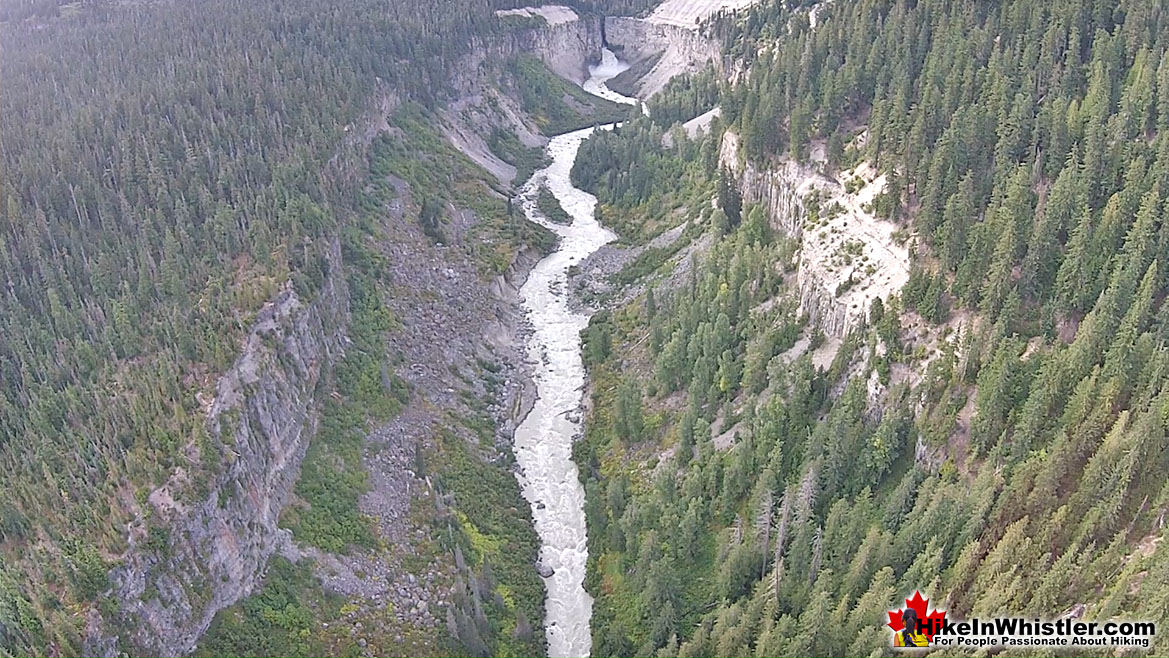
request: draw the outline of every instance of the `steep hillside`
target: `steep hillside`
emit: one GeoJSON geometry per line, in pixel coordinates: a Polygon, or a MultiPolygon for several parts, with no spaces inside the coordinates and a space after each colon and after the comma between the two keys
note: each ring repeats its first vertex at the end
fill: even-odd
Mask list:
{"type": "MultiPolygon", "coordinates": [[[[534,402],[518,295],[532,264],[558,244],[523,208],[569,223],[588,203],[560,205],[565,159],[554,187],[520,185],[548,161],[543,149],[552,135],[613,121],[579,146],[570,183],[597,196],[596,217],[619,237],[580,260],[563,259],[547,285],[556,302],[599,309],[584,332],[584,434],[572,445],[586,495],[587,594],[574,582],[575,643],[600,656],[892,655],[888,612],[917,589],[953,616],[1154,621],[1169,629],[1169,16],[1159,0],[573,0],[561,6],[519,0],[200,0],[199,2],[0,0],[0,655],[543,655],[546,581],[557,574],[540,559],[532,509],[542,524],[560,508],[522,498],[511,441],[534,402]],[[632,64],[613,84],[646,100],[646,113],[590,95],[581,85],[606,46],[632,64]]],[[[578,378],[563,387],[564,447],[576,430],[578,378]]],[[[1164,632],[1144,647],[1083,649],[1085,655],[1166,654],[1164,632]]],[[[570,538],[576,580],[583,557],[578,521],[570,538]]]]}
{"type": "Polygon", "coordinates": [[[553,247],[554,237],[510,208],[511,180],[538,165],[543,117],[589,124],[615,108],[552,97],[536,108],[506,79],[523,75],[567,94],[573,88],[550,70],[577,77],[599,53],[599,22],[585,18],[553,25],[543,18],[499,16],[480,2],[439,8],[395,2],[356,5],[215,1],[208,5],[7,3],[0,30],[5,45],[0,265],[8,282],[0,299],[0,483],[8,493],[0,504],[0,654],[182,654],[196,648],[214,654],[327,653],[543,653],[543,588],[534,570],[536,539],[514,477],[509,434],[526,401],[513,289],[537,255],[553,247]],[[485,153],[512,168],[511,178],[491,175],[462,152],[485,153]],[[495,101],[473,122],[458,108],[487,95],[495,101]]]}
{"type": "MultiPolygon", "coordinates": [[[[631,252],[581,266],[583,291],[610,304],[585,333],[591,381],[589,429],[576,452],[588,493],[594,655],[890,655],[887,611],[918,589],[956,616],[1168,620],[1164,517],[1169,507],[1169,396],[1166,385],[1169,227],[1164,220],[1169,86],[1165,15],[1155,2],[980,4],[867,0],[805,7],[777,1],[715,22],[713,30],[738,75],[714,94],[677,80],[639,121],[584,144],[575,178],[601,198],[604,217],[619,216],[631,252]],[[692,140],[673,126],[715,106],[722,108],[709,136],[692,140]]],[[[1165,652],[1165,640],[1157,636],[1147,652],[1165,652]]]]}

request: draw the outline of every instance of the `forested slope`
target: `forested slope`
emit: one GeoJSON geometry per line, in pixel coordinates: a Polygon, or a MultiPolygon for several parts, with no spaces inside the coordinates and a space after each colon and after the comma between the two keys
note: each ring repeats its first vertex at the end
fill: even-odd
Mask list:
{"type": "MultiPolygon", "coordinates": [[[[689,219],[690,258],[650,261],[649,291],[593,321],[587,336],[594,411],[578,456],[587,486],[596,655],[857,655],[891,653],[885,613],[917,589],[958,616],[1057,616],[1083,603],[1083,618],[1168,620],[1169,574],[1163,541],[1168,461],[1169,222],[1165,222],[1169,161],[1169,17],[1159,2],[967,2],[862,0],[817,6],[814,29],[807,3],[766,2],[713,28],[747,73],[712,97],[700,82],[674,85],[651,116],[584,145],[576,178],[602,196],[602,212],[654,222],[689,219]],[[844,338],[837,349],[800,316],[792,282],[800,244],[771,226],[761,209],[741,206],[734,177],[710,156],[696,173],[685,164],[714,151],[722,127],[739,134],[746,160],[763,169],[794,159],[833,173],[871,162],[889,181],[870,211],[898,225],[911,250],[912,276],[902,292],[873,307],[867,325],[844,338]],[[700,143],[666,150],[656,136],[718,102],[726,124],[700,143]],[[688,172],[696,198],[676,192],[677,173],[655,183],[656,165],[688,172]]],[[[803,198],[797,224],[814,231],[823,208],[803,198]]]]}
{"type": "MultiPolygon", "coordinates": [[[[500,21],[492,11],[515,2],[245,2],[234,0],[140,3],[15,0],[0,3],[0,273],[0,621],[0,654],[169,651],[195,644],[185,628],[251,589],[281,532],[313,550],[380,555],[386,541],[357,501],[372,486],[363,461],[366,435],[401,413],[416,396],[397,371],[403,354],[387,346],[422,298],[388,255],[410,243],[429,271],[468,275],[462,316],[484,311],[489,282],[511,269],[525,249],[548,249],[551,236],[509,209],[504,190],[442,138],[436,111],[451,98],[472,50],[503,54],[520,42],[509,33],[541,28],[542,21],[500,21]],[[190,554],[239,541],[237,554],[193,561],[190,554]],[[287,515],[278,509],[298,478],[302,456],[306,467],[287,515]],[[215,522],[192,530],[181,523],[201,514],[215,522]]],[[[428,569],[427,559],[455,562],[475,577],[456,620],[472,630],[429,635],[425,646],[394,637],[392,604],[382,650],[539,653],[542,591],[532,569],[536,541],[490,417],[482,400],[466,394],[454,429],[442,436],[426,471],[422,449],[408,472],[440,487],[445,507],[416,514],[422,528],[447,535],[409,569],[428,569]],[[474,526],[456,523],[457,495],[469,513],[490,504],[474,526]],[[493,577],[482,546],[472,547],[469,527],[501,557],[493,577]],[[490,601],[469,621],[481,584],[490,601]],[[486,647],[502,637],[512,649],[486,647]],[[491,600],[496,584],[509,596],[491,600]]],[[[227,652],[356,652],[354,637],[307,640],[301,632],[317,627],[307,604],[293,600],[273,636],[260,643],[252,626],[227,627],[212,646],[227,652]]],[[[484,363],[454,386],[499,397],[498,362],[484,363]]],[[[281,565],[268,602],[316,581],[281,565]]],[[[495,136],[516,161],[534,156],[509,134],[495,136]]],[[[489,60],[477,73],[501,79],[508,62],[489,60]]],[[[571,117],[550,101],[559,119],[587,122],[585,107],[571,117]]],[[[330,599],[312,614],[336,614],[340,604],[330,599]]],[[[262,602],[247,608],[270,624],[262,602]]],[[[536,64],[525,73],[555,79],[536,64]]]]}
{"type": "Polygon", "coordinates": [[[112,528],[110,510],[90,506],[107,496],[92,470],[113,471],[104,486],[114,486],[122,473],[134,479],[170,469],[184,444],[200,432],[194,397],[179,394],[184,376],[200,379],[228,366],[250,315],[291,275],[307,296],[321,279],[322,238],[340,222],[332,205],[345,189],[345,178],[326,169],[348,131],[368,129],[360,121],[381,76],[396,95],[411,96],[441,90],[453,43],[466,43],[475,15],[460,11],[394,15],[362,5],[315,16],[314,6],[224,1],[128,9],[102,5],[46,24],[5,25],[3,250],[0,265],[6,275],[2,340],[4,465],[13,495],[4,501],[4,538],[32,535],[32,527],[66,517],[74,528],[100,533],[112,528]],[[435,35],[421,40],[420,21],[435,35]],[[55,486],[39,486],[49,476],[55,486]]]}

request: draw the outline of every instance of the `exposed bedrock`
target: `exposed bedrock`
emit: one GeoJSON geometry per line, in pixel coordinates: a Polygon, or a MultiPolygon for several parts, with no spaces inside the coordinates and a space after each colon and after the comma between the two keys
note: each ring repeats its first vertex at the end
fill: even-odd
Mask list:
{"type": "Polygon", "coordinates": [[[132,545],[110,574],[112,592],[125,616],[119,622],[107,619],[104,629],[93,619],[88,630],[87,653],[110,655],[122,650],[151,655],[179,655],[191,651],[217,611],[252,592],[270,555],[289,537],[276,525],[300,472],[300,465],[317,422],[315,395],[317,386],[343,352],[349,313],[349,290],[343,278],[339,243],[330,244],[330,273],[312,302],[303,301],[290,286],[260,310],[235,365],[218,379],[214,400],[209,401],[206,424],[207,443],[187,446],[187,459],[210,476],[206,482],[192,483],[185,469],[176,468],[166,483],[150,492],[138,506],[137,520],[126,529],[132,545]],[[163,521],[169,529],[162,535],[146,529],[148,517],[163,521]],[[118,625],[123,630],[120,648],[112,633],[118,625]]]}
{"type": "Polygon", "coordinates": [[[829,336],[841,338],[864,321],[875,299],[886,300],[904,286],[909,276],[909,255],[904,236],[898,225],[874,215],[870,205],[875,197],[884,191],[886,179],[865,162],[848,171],[826,173],[817,162],[797,162],[783,158],[763,168],[742,160],[739,154],[737,134],[727,131],[720,148],[720,163],[735,173],[744,203],[762,205],[773,227],[801,243],[797,274],[800,310],[829,336]]]}
{"type": "Polygon", "coordinates": [[[645,99],[660,91],[675,76],[699,71],[712,63],[718,65],[720,61],[720,49],[718,43],[704,36],[696,30],[675,25],[655,23],[644,19],[625,17],[605,17],[605,39],[608,45],[618,51],[619,56],[636,66],[640,62],[657,57],[657,61],[637,84],[637,97],[645,99]]]}
{"type": "Polygon", "coordinates": [[[532,27],[511,30],[483,42],[474,49],[466,62],[455,75],[455,86],[462,91],[467,83],[477,85],[483,72],[480,68],[489,57],[509,57],[516,54],[525,53],[536,55],[556,74],[580,85],[588,76],[588,65],[600,61],[602,45],[600,17],[580,16],[569,8],[549,5],[548,9],[557,9],[557,19],[553,21],[544,20],[532,27]]]}

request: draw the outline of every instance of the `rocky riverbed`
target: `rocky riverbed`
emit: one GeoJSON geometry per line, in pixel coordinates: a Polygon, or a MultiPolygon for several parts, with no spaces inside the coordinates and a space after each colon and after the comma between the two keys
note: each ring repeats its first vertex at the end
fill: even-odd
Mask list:
{"type": "MultiPolygon", "coordinates": [[[[554,137],[546,148],[552,164],[534,174],[520,195],[527,217],[556,232],[560,239],[558,249],[537,264],[519,291],[533,331],[527,342],[529,363],[533,365],[537,396],[534,406],[515,431],[514,448],[521,470],[518,476],[524,496],[532,506],[532,515],[542,544],[539,569],[547,590],[545,625],[549,656],[588,656],[592,647],[590,625],[592,598],[583,586],[587,560],[587,541],[584,511],[584,493],[572,455],[572,443],[581,430],[580,408],[585,377],[579,333],[587,326],[588,315],[570,306],[569,270],[616,236],[597,221],[595,214],[596,198],[572,185],[569,175],[580,144],[594,129],[590,128],[554,137]],[[550,222],[537,209],[537,195],[541,186],[547,186],[573,220],[569,225],[550,222]]],[[[607,50],[605,56],[582,87],[596,95],[632,104],[637,101],[608,90],[603,84],[626,68],[607,50]]]]}

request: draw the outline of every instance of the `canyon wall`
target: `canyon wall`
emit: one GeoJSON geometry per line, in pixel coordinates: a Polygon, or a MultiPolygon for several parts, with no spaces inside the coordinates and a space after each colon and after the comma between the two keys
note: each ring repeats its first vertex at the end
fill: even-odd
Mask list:
{"type": "Polygon", "coordinates": [[[874,216],[870,204],[885,188],[885,177],[864,163],[850,170],[829,175],[818,162],[800,163],[784,158],[765,168],[758,167],[740,157],[737,134],[727,131],[720,146],[720,163],[735,174],[744,205],[759,204],[766,213],[773,227],[801,243],[797,276],[800,310],[827,335],[841,338],[864,322],[875,298],[885,300],[904,286],[909,276],[909,256],[903,233],[896,224],[874,216]]]}
{"type": "Polygon", "coordinates": [[[606,17],[604,22],[605,42],[619,51],[619,56],[634,65],[653,57],[658,57],[657,61],[637,83],[638,97],[645,99],[660,91],[675,76],[699,71],[712,63],[718,65],[721,60],[720,48],[717,42],[704,36],[697,30],[675,25],[656,23],[643,19],[624,17],[606,17]]]}
{"type": "Polygon", "coordinates": [[[517,36],[517,42],[513,44],[517,52],[528,52],[539,56],[555,74],[579,84],[588,78],[588,64],[600,61],[602,45],[601,23],[599,17],[583,17],[575,20],[535,29],[517,36]]]}
{"type": "Polygon", "coordinates": [[[519,102],[498,88],[499,78],[498,62],[522,53],[535,55],[555,74],[578,85],[587,78],[590,64],[600,61],[603,44],[600,19],[596,17],[580,17],[568,7],[549,5],[543,7],[500,11],[496,12],[503,20],[513,16],[535,26],[511,29],[474,47],[454,73],[452,79],[456,94],[441,111],[443,133],[458,150],[492,174],[503,187],[510,189],[517,173],[515,167],[499,158],[488,146],[486,140],[497,128],[513,132],[526,147],[542,147],[547,140],[523,110],[519,102]]]}
{"type": "Polygon", "coordinates": [[[260,310],[235,365],[218,379],[214,399],[207,404],[206,443],[187,447],[187,459],[209,477],[207,482],[192,483],[183,468],[176,468],[166,484],[151,491],[139,505],[137,519],[128,530],[132,546],[110,574],[112,595],[122,608],[123,618],[102,628],[92,619],[86,653],[110,655],[127,651],[152,655],[178,655],[191,651],[217,611],[252,592],[270,555],[290,537],[276,525],[300,472],[300,465],[317,422],[315,392],[343,351],[350,306],[338,241],[330,244],[328,275],[312,301],[302,300],[290,285],[260,310]],[[121,647],[112,632],[116,625],[122,627],[121,647]]]}
{"type": "Polygon", "coordinates": [[[588,64],[600,61],[602,46],[601,21],[599,17],[580,16],[566,8],[560,8],[571,15],[571,19],[555,22],[532,19],[533,26],[509,30],[483,40],[475,46],[463,65],[453,73],[453,82],[457,90],[462,91],[469,85],[474,86],[479,82],[483,72],[481,68],[489,58],[506,58],[523,52],[539,57],[555,74],[580,85],[588,76],[588,64]]]}
{"type": "MultiPolygon", "coordinates": [[[[333,366],[344,352],[349,318],[349,297],[340,245],[335,239],[329,253],[328,275],[312,299],[304,299],[289,285],[258,312],[236,362],[216,380],[214,399],[202,400],[207,437],[185,448],[190,469],[176,468],[167,482],[151,491],[126,492],[126,505],[137,512],[135,521],[123,530],[131,544],[110,572],[111,596],[120,612],[91,610],[86,622],[84,650],[91,655],[179,655],[191,652],[217,612],[251,594],[262,580],[266,563],[275,551],[296,553],[289,532],[278,527],[281,512],[290,499],[309,443],[316,430],[320,390],[326,390],[333,366]]],[[[556,74],[578,83],[587,77],[589,64],[599,60],[603,42],[601,19],[595,16],[555,22],[536,22],[482,40],[451,78],[457,92],[474,95],[484,92],[487,59],[531,52],[556,74]]],[[[621,27],[622,19],[612,19],[620,38],[631,39],[642,29],[655,48],[670,49],[693,67],[715,52],[688,30],[666,26],[621,27]]],[[[397,102],[386,104],[367,130],[355,131],[365,143],[386,128],[384,118],[397,102]]],[[[508,299],[508,287],[498,281],[483,285],[482,295],[508,299]]],[[[520,280],[533,258],[525,251],[509,273],[520,280]]],[[[539,136],[523,133],[523,117],[511,121],[527,144],[539,136]]],[[[498,335],[511,329],[487,326],[485,332],[498,335]]]]}

